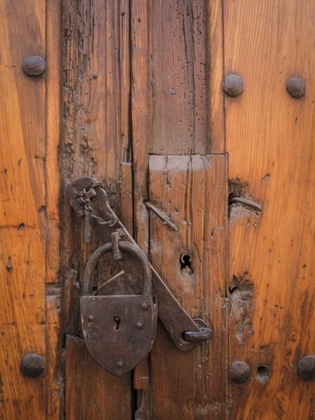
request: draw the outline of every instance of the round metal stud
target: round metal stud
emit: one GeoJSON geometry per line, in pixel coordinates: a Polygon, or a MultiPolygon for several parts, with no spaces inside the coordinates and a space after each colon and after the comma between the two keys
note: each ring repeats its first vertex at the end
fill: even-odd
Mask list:
{"type": "Polygon", "coordinates": [[[148,304],[147,303],[143,303],[142,305],[142,309],[146,310],[147,308],[148,310],[148,304]]]}
{"type": "Polygon", "coordinates": [[[44,360],[40,355],[31,353],[23,357],[23,358],[20,365],[20,369],[23,375],[28,376],[26,377],[36,378],[38,377],[44,372],[45,368],[45,362],[44,360]]]}
{"type": "Polygon", "coordinates": [[[300,78],[294,77],[289,79],[288,80],[286,86],[287,90],[292,97],[294,98],[298,98],[302,97],[305,93],[305,83],[300,78]]]}
{"type": "Polygon", "coordinates": [[[250,375],[250,369],[248,365],[244,362],[240,361],[236,361],[230,366],[229,371],[229,377],[230,381],[236,384],[243,384],[249,379],[250,375]]]}
{"type": "Polygon", "coordinates": [[[243,91],[244,90],[244,86],[242,78],[238,75],[235,74],[231,74],[227,76],[226,77],[223,84],[223,90],[228,96],[235,97],[239,96],[243,91]]]}
{"type": "Polygon", "coordinates": [[[136,326],[138,329],[142,329],[143,325],[141,322],[138,322],[136,325],[136,326]]]}
{"type": "Polygon", "coordinates": [[[297,370],[300,377],[303,381],[310,381],[314,379],[315,379],[315,357],[311,355],[306,355],[308,356],[303,357],[298,364],[297,370]]]}
{"type": "Polygon", "coordinates": [[[88,319],[88,322],[92,322],[94,319],[95,318],[91,315],[89,315],[87,319],[88,319]]]}
{"type": "Polygon", "coordinates": [[[124,367],[124,363],[123,360],[118,360],[116,364],[116,367],[119,368],[123,368],[124,367]]]}
{"type": "Polygon", "coordinates": [[[22,65],[23,70],[28,76],[33,77],[39,76],[43,74],[45,70],[46,66],[45,61],[42,57],[38,56],[30,56],[26,58],[23,60],[22,65]]]}

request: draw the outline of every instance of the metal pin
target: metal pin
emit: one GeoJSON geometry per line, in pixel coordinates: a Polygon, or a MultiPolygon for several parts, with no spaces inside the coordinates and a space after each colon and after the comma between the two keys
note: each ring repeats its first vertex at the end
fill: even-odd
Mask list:
{"type": "Polygon", "coordinates": [[[122,254],[119,247],[119,243],[120,237],[121,237],[120,232],[116,231],[111,233],[112,251],[114,260],[118,260],[122,259],[122,254]]]}
{"type": "Polygon", "coordinates": [[[237,203],[244,204],[251,207],[256,209],[257,210],[261,212],[263,210],[261,206],[255,202],[243,197],[231,197],[229,201],[229,204],[237,203]]]}
{"type": "Polygon", "coordinates": [[[92,239],[92,232],[93,220],[90,214],[88,213],[87,212],[84,216],[83,231],[83,243],[91,243],[92,239]]]}
{"type": "Polygon", "coordinates": [[[165,213],[156,207],[151,203],[149,202],[145,202],[146,207],[153,211],[163,222],[163,224],[165,224],[175,231],[179,231],[177,227],[165,213]]]}

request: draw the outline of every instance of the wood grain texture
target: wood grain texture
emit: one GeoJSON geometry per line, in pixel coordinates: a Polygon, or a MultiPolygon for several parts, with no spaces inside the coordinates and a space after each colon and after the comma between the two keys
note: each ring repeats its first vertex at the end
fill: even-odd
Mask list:
{"type": "Polygon", "coordinates": [[[207,111],[209,115],[208,122],[208,128],[210,135],[210,149],[211,153],[220,153],[225,152],[225,135],[224,112],[224,98],[221,93],[224,67],[223,38],[224,34],[223,21],[223,2],[214,0],[209,0],[207,3],[207,58],[208,80],[208,107],[207,111]]]}
{"type": "Polygon", "coordinates": [[[21,360],[26,354],[33,352],[45,357],[45,251],[46,221],[40,210],[45,206],[45,77],[31,78],[22,72],[21,64],[26,57],[35,53],[45,58],[45,1],[34,2],[25,0],[18,3],[2,0],[0,4],[1,63],[0,70],[0,90],[1,94],[0,111],[1,150],[0,155],[0,232],[1,290],[2,302],[0,312],[0,329],[1,333],[0,356],[1,394],[0,419],[24,418],[22,419],[45,418],[46,405],[45,384],[45,375],[35,379],[23,377],[19,368],[21,360]]]}
{"type": "Polygon", "coordinates": [[[47,363],[46,384],[46,419],[61,419],[63,407],[63,380],[61,372],[61,349],[62,331],[61,308],[61,272],[60,245],[61,241],[60,204],[61,181],[60,172],[60,158],[59,153],[60,149],[61,127],[62,116],[61,109],[61,92],[62,84],[61,53],[62,19],[61,1],[46,2],[46,51],[46,91],[46,158],[45,162],[46,174],[46,208],[42,208],[41,212],[46,215],[47,230],[45,247],[46,261],[46,356],[47,363]]]}
{"type": "MultiPolygon", "coordinates": [[[[148,191],[147,187],[148,179],[149,135],[150,108],[148,91],[149,85],[149,66],[148,62],[149,54],[149,3],[145,0],[133,0],[131,6],[131,84],[132,148],[133,174],[133,216],[134,236],[138,244],[146,254],[148,251],[149,233],[148,227],[148,212],[144,203],[148,198],[148,191]]],[[[135,415],[135,420],[149,420],[151,416],[150,375],[148,357],[138,365],[134,371],[133,387],[137,393],[135,415]]]]}
{"type": "Polygon", "coordinates": [[[150,115],[148,89],[149,85],[149,70],[148,66],[149,48],[148,35],[149,37],[148,5],[146,0],[134,0],[131,5],[131,52],[132,106],[131,110],[132,118],[132,148],[134,187],[133,191],[134,197],[134,225],[135,229],[134,234],[137,242],[145,253],[148,249],[148,213],[146,208],[144,202],[148,197],[147,185],[148,177],[148,156],[149,152],[148,145],[148,133],[150,115]]]}
{"type": "Polygon", "coordinates": [[[120,378],[112,376],[111,384],[110,388],[104,385],[108,383],[108,373],[98,365],[90,355],[87,350],[82,339],[68,336],[66,346],[66,373],[67,393],[68,393],[66,406],[67,420],[102,419],[121,419],[123,420],[132,419],[131,410],[131,400],[123,397],[126,392],[125,382],[120,378]],[[84,400],[84,405],[81,401],[84,400]]]}
{"type": "Polygon", "coordinates": [[[157,419],[224,419],[226,413],[227,377],[227,333],[226,318],[228,307],[225,300],[226,292],[227,257],[226,236],[227,214],[226,202],[227,194],[226,155],[206,156],[150,156],[150,201],[167,214],[178,228],[178,232],[170,229],[154,214],[150,213],[150,255],[153,265],[160,274],[181,304],[193,318],[201,318],[214,329],[214,339],[210,343],[202,344],[192,351],[181,353],[174,345],[164,329],[160,326],[151,355],[152,418],[157,419]],[[191,259],[191,264],[180,264],[181,256],[186,263],[191,259]]]}
{"type": "Polygon", "coordinates": [[[205,0],[186,1],[174,0],[152,2],[149,7],[149,34],[150,48],[148,57],[150,80],[149,88],[150,110],[149,150],[151,154],[205,154],[209,150],[208,133],[207,129],[208,119],[207,107],[208,103],[207,64],[207,17],[205,0]]]}
{"type": "Polygon", "coordinates": [[[91,2],[66,0],[64,4],[64,88],[65,140],[63,155],[68,161],[64,165],[65,176],[69,178],[77,178],[83,174],[94,176],[100,181],[105,181],[109,188],[113,190],[117,189],[119,169],[123,158],[124,149],[129,147],[129,128],[128,112],[129,108],[129,50],[128,46],[129,38],[129,3],[125,0],[105,2],[104,0],[95,0],[91,2]]]}
{"type": "MultiPolygon", "coordinates": [[[[132,188],[131,179],[120,169],[124,157],[129,150],[130,102],[130,88],[129,1],[82,0],[78,1],[66,0],[63,8],[64,32],[64,49],[63,53],[64,73],[64,142],[62,148],[64,184],[85,175],[93,176],[99,181],[104,183],[109,194],[111,206],[117,211],[119,198],[132,188]],[[119,186],[123,176],[123,189],[119,192],[119,186]]],[[[129,419],[131,415],[131,374],[119,379],[119,387],[115,377],[106,372],[89,358],[85,348],[81,343],[74,352],[75,362],[71,358],[71,344],[66,350],[66,406],[70,411],[70,418],[91,418],[99,412],[102,419],[129,419]],[[78,389],[91,389],[91,400],[74,395],[72,387],[74,383],[78,389]],[[88,366],[94,366],[91,370],[74,365],[84,359],[88,366]],[[76,407],[71,409],[72,397],[75,401],[76,407]],[[73,366],[74,372],[70,374],[73,366]]],[[[94,228],[92,244],[88,245],[82,244],[82,223],[70,208],[70,204],[65,202],[63,208],[63,259],[65,286],[64,302],[65,306],[65,329],[75,343],[81,335],[79,317],[79,300],[83,271],[87,260],[96,247],[102,244],[100,237],[94,228]]]]}
{"type": "Polygon", "coordinates": [[[230,283],[231,297],[230,361],[245,360],[251,368],[251,379],[242,386],[230,385],[230,397],[233,404],[231,410],[231,419],[314,419],[314,383],[303,383],[297,374],[297,363],[305,354],[315,354],[315,337],[313,326],[315,321],[313,280],[315,265],[313,255],[315,202],[313,193],[315,185],[314,150],[314,100],[313,67],[315,63],[314,44],[310,35],[314,26],[315,9],[313,1],[284,1],[248,2],[241,0],[237,2],[224,2],[225,50],[225,73],[234,72],[240,74],[244,81],[244,93],[237,99],[226,98],[226,119],[227,149],[230,159],[230,177],[245,196],[255,200],[263,206],[263,212],[258,215],[238,205],[231,209],[230,226],[230,283]],[[306,95],[297,101],[286,92],[286,80],[292,76],[301,77],[306,84],[306,95]],[[257,375],[258,366],[265,366],[271,373],[270,379],[264,382],[257,375]]]}
{"type": "Polygon", "coordinates": [[[57,420],[62,418],[64,393],[63,379],[61,371],[62,335],[61,304],[60,289],[59,287],[54,290],[50,290],[50,295],[46,297],[46,354],[47,368],[46,375],[47,379],[46,388],[46,396],[47,400],[46,407],[46,418],[50,420],[55,419],[57,420]]]}

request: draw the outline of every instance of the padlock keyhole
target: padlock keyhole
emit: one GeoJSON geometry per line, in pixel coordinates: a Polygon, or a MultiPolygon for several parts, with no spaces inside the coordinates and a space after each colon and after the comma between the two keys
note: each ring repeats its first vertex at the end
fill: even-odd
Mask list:
{"type": "Polygon", "coordinates": [[[115,324],[115,329],[118,330],[119,330],[120,326],[120,318],[119,316],[115,316],[114,319],[116,326],[115,324]]]}

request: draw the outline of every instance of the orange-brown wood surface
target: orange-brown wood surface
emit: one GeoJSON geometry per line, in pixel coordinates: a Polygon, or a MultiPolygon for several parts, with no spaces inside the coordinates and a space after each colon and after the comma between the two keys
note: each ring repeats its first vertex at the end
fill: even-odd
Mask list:
{"type": "MultiPolygon", "coordinates": [[[[64,49],[63,53],[64,77],[64,142],[62,146],[62,164],[64,185],[85,175],[94,176],[98,181],[103,182],[110,195],[111,204],[116,211],[126,205],[132,185],[132,180],[128,163],[129,151],[129,68],[130,64],[129,51],[129,1],[112,1],[96,0],[91,3],[83,0],[77,2],[65,0],[63,12],[64,28],[64,49]],[[118,205],[119,197],[123,201],[123,206],[118,205]]],[[[66,416],[70,419],[78,419],[97,418],[126,420],[131,418],[132,389],[130,373],[118,379],[101,368],[88,353],[81,338],[82,334],[79,319],[79,301],[83,271],[87,260],[93,251],[101,242],[94,229],[93,242],[89,245],[82,244],[82,222],[71,209],[68,201],[63,202],[64,213],[63,252],[65,291],[64,299],[65,319],[64,332],[68,334],[65,347],[66,416]]],[[[132,217],[132,208],[121,218],[129,224],[132,217]]]]}
{"type": "MultiPolygon", "coordinates": [[[[225,298],[226,229],[226,157],[222,154],[209,163],[210,157],[192,157],[195,165],[193,170],[190,166],[190,156],[180,157],[173,156],[172,176],[173,185],[170,193],[164,172],[166,156],[151,156],[149,162],[161,159],[161,167],[149,171],[150,185],[147,191],[149,154],[160,155],[197,153],[205,155],[210,148],[208,125],[208,86],[211,79],[207,77],[207,16],[206,2],[200,1],[189,4],[173,1],[151,3],[144,0],[132,1],[131,15],[132,75],[132,127],[134,180],[135,238],[146,253],[149,247],[153,264],[166,280],[175,295],[183,304],[190,314],[216,319],[217,340],[213,347],[205,346],[189,354],[182,354],[177,350],[164,330],[160,329],[150,360],[150,370],[145,364],[135,371],[134,388],[140,391],[136,418],[154,419],[173,418],[201,418],[205,416],[225,416],[227,353],[219,360],[219,355],[227,345],[225,316],[227,308],[225,298]],[[166,200],[172,200],[181,210],[181,215],[175,215],[180,220],[179,239],[182,248],[193,246],[198,275],[194,280],[185,298],[183,290],[185,280],[179,271],[180,244],[173,250],[172,235],[165,239],[162,232],[167,228],[160,221],[148,232],[148,211],[144,203],[152,194],[158,194],[158,204],[168,213],[173,206],[166,200]],[[212,260],[217,276],[202,278],[201,272],[206,266],[198,258],[196,249],[205,255],[205,260],[209,263],[210,249],[204,246],[203,239],[212,229],[216,232],[212,239],[213,253],[218,255],[216,262],[212,260]],[[198,303],[198,294],[193,293],[210,286],[216,291],[206,297],[215,313],[206,310],[207,304],[198,303]],[[212,193],[218,204],[211,220],[206,218],[207,208],[205,202],[212,193]],[[187,216],[192,211],[198,224],[183,226],[181,220],[187,216]],[[207,369],[213,360],[218,363],[207,377],[207,369]],[[176,172],[176,164],[182,162],[185,168],[176,172]],[[159,176],[166,182],[164,186],[159,185],[159,176]],[[156,235],[152,252],[152,235],[156,235]],[[191,195],[188,202],[184,202],[186,195],[191,195]],[[205,223],[208,230],[200,232],[205,223]],[[195,194],[191,182],[195,182],[196,190],[195,194]],[[214,386],[214,376],[218,379],[214,386]],[[152,389],[146,388],[149,382],[152,389]],[[199,186],[198,182],[208,184],[199,186]],[[186,179],[188,172],[191,180],[186,179]]],[[[223,97],[214,106],[211,125],[220,132],[214,116],[223,106],[223,97]]],[[[223,151],[224,135],[218,138],[212,150],[223,151]]],[[[222,19],[222,9],[208,10],[220,23],[222,19]]],[[[211,81],[213,88],[222,82],[218,75],[215,82],[211,81]]],[[[222,25],[217,31],[222,38],[222,25]]],[[[212,62],[219,52],[213,53],[212,62]]]]}
{"type": "Polygon", "coordinates": [[[53,2],[24,0],[19,2],[0,1],[1,58],[0,73],[1,110],[0,115],[1,149],[0,158],[0,189],[1,193],[0,216],[1,241],[0,248],[2,301],[0,319],[1,340],[0,359],[1,395],[0,419],[59,419],[61,411],[60,352],[60,288],[59,265],[59,212],[58,208],[59,188],[57,149],[60,136],[60,48],[58,30],[60,23],[60,2],[53,2]],[[46,362],[45,372],[38,378],[33,379],[23,376],[20,371],[21,358],[30,353],[38,353],[46,362]],[[30,77],[22,71],[22,60],[31,55],[38,55],[46,60],[46,72],[40,77],[30,77]],[[52,26],[58,34],[53,36],[52,26]]]}
{"type": "Polygon", "coordinates": [[[234,2],[224,1],[224,52],[225,74],[232,72],[242,76],[244,83],[244,93],[237,99],[225,97],[227,150],[229,154],[229,177],[233,181],[230,188],[262,205],[263,211],[258,214],[239,205],[230,208],[230,293],[231,307],[230,330],[230,361],[245,360],[251,370],[251,378],[245,385],[230,385],[231,419],[314,419],[314,382],[305,383],[297,376],[297,364],[302,357],[315,352],[314,272],[315,264],[313,253],[314,244],[315,184],[314,149],[314,103],[315,91],[313,74],[315,62],[315,47],[313,42],[315,6],[311,1],[240,1],[234,2]],[[292,98],[286,90],[286,80],[293,76],[302,78],[306,85],[306,95],[299,99],[292,98]]]}
{"type": "MultiPolygon", "coordinates": [[[[0,248],[2,304],[0,311],[0,419],[139,420],[215,419],[248,420],[290,420],[315,418],[314,382],[302,382],[297,373],[298,362],[306,355],[315,353],[315,337],[312,327],[315,322],[313,277],[315,269],[313,258],[315,199],[314,139],[315,89],[313,81],[315,4],[308,0],[224,1],[206,0],[186,1],[111,0],[0,0],[0,146],[0,248]],[[82,176],[92,176],[105,185],[111,205],[189,315],[202,319],[214,328],[214,340],[186,353],[179,351],[160,322],[152,353],[132,372],[118,379],[102,369],[90,356],[83,342],[79,319],[79,305],[84,267],[93,250],[101,244],[102,237],[95,228],[91,245],[82,243],[82,223],[62,194],[69,183],[82,176]],[[38,378],[30,379],[19,372],[22,357],[35,352],[45,359],[45,372],[38,378]],[[231,72],[242,76],[245,91],[235,99],[222,93],[222,79],[231,72]],[[228,381],[228,366],[237,360],[249,364],[250,379],[240,386],[228,381]],[[42,76],[30,77],[22,71],[22,60],[33,54],[45,58],[46,70],[42,76]],[[299,77],[306,83],[306,93],[301,99],[293,99],[285,88],[289,77],[299,77]],[[179,230],[173,230],[145,206],[147,200],[167,215],[179,230]],[[234,196],[253,201],[257,207],[233,200],[234,196]]],[[[107,259],[99,265],[100,276],[114,269],[107,259]]]]}
{"type": "Polygon", "coordinates": [[[164,328],[160,325],[155,343],[151,353],[152,419],[224,419],[226,412],[227,366],[227,340],[226,317],[228,308],[225,297],[226,265],[227,190],[226,167],[226,159],[225,155],[196,156],[150,156],[150,201],[167,214],[175,224],[179,231],[172,230],[153,213],[150,214],[150,255],[152,263],[179,301],[193,318],[203,319],[207,325],[212,325],[215,332],[212,342],[205,343],[188,352],[180,352],[174,345],[164,328]]]}

